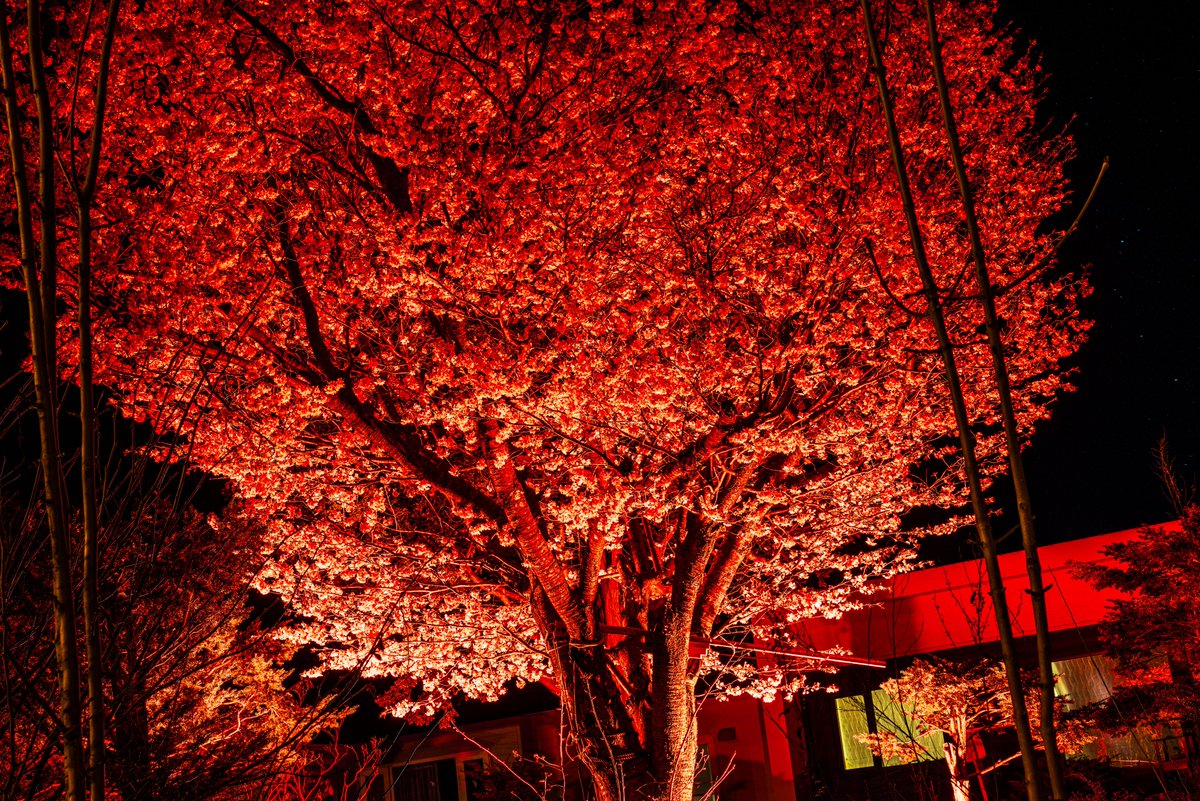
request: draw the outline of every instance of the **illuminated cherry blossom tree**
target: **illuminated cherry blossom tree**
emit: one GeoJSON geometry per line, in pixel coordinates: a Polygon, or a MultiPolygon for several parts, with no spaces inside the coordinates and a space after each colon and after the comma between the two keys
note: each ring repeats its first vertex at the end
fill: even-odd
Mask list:
{"type": "MultiPolygon", "coordinates": [[[[927,745],[932,735],[941,735],[943,757],[949,772],[954,801],[969,801],[971,781],[1019,757],[1019,753],[991,758],[986,765],[970,765],[965,754],[971,738],[991,730],[1011,728],[1014,723],[1013,703],[1009,694],[1004,665],[999,661],[983,658],[948,660],[930,657],[917,659],[897,676],[884,682],[882,688],[903,712],[904,721],[890,721],[877,732],[858,736],[873,752],[884,757],[911,760],[928,758],[927,745]]],[[[1080,726],[1059,727],[1059,737],[1068,749],[1088,740],[1080,726]]],[[[1033,687],[1026,695],[1027,705],[1034,715],[1040,714],[1040,693],[1033,687]]]]}
{"type": "MultiPolygon", "coordinates": [[[[261,589],[282,595],[300,617],[292,640],[317,646],[326,670],[367,662],[367,673],[397,678],[385,703],[396,715],[432,715],[458,697],[495,698],[514,682],[551,681],[561,696],[572,756],[584,766],[596,798],[690,798],[695,748],[695,684],[703,674],[715,691],[773,692],[780,671],[725,664],[707,644],[714,639],[789,641],[789,622],[810,614],[834,615],[872,578],[900,570],[922,532],[900,531],[906,511],[962,502],[949,436],[954,428],[909,251],[855,9],[734,3],[327,2],[146,0],[123,28],[114,65],[110,155],[103,178],[125,190],[98,202],[100,379],[118,388],[121,408],[161,429],[182,428],[192,460],[232,482],[268,531],[261,589]]],[[[1061,361],[1078,347],[1080,279],[1029,273],[1053,248],[1044,223],[1065,204],[1062,164],[1070,145],[1035,122],[1036,68],[992,25],[990,8],[945,10],[944,50],[1004,321],[1019,423],[1026,435],[1064,385],[1061,361]]],[[[972,400],[991,400],[989,363],[969,288],[966,243],[917,10],[901,5],[885,13],[887,58],[946,314],[972,400]]],[[[974,420],[982,459],[996,465],[996,419],[974,420]]]]}
{"type": "Polygon", "coordinates": [[[970,736],[980,730],[1011,723],[1011,708],[1003,664],[979,660],[969,663],[955,663],[934,659],[918,659],[899,676],[884,682],[882,689],[899,704],[913,730],[895,726],[880,732],[858,736],[872,751],[886,758],[921,759],[928,757],[922,741],[940,733],[943,741],[943,757],[949,771],[954,801],[969,801],[971,773],[964,754],[970,736]]]}

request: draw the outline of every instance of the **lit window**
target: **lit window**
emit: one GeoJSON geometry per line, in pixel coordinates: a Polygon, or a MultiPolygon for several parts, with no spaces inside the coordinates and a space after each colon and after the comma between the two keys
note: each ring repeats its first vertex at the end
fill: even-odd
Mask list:
{"type": "Polygon", "coordinates": [[[862,695],[837,698],[837,709],[845,767],[847,770],[868,767],[874,765],[873,756],[867,746],[857,739],[857,735],[864,735],[870,731],[864,697],[862,695]]]}
{"type": "MultiPolygon", "coordinates": [[[[1055,695],[1064,698],[1067,710],[1075,710],[1110,698],[1116,680],[1112,671],[1113,661],[1100,653],[1074,659],[1053,662],[1052,668],[1056,678],[1055,695]]],[[[1101,736],[1082,746],[1082,755],[1092,759],[1109,759],[1116,763],[1127,764],[1166,761],[1178,755],[1171,748],[1179,749],[1178,742],[1165,728],[1154,737],[1143,731],[1119,737],[1101,736]]]]}
{"type": "Polygon", "coordinates": [[[921,727],[907,713],[901,705],[881,689],[873,691],[869,696],[861,695],[837,698],[837,709],[845,766],[847,770],[869,767],[875,764],[875,758],[868,747],[858,740],[858,736],[870,733],[891,733],[903,740],[915,743],[921,747],[921,755],[916,759],[897,757],[881,761],[885,767],[943,758],[943,736],[939,731],[922,737],[917,734],[921,727]]]}

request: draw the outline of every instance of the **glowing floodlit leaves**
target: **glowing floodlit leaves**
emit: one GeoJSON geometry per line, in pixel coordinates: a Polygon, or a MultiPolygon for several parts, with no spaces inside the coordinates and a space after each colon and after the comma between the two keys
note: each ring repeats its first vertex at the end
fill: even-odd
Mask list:
{"type": "MultiPolygon", "coordinates": [[[[272,564],[259,586],[285,596],[304,618],[290,636],[319,646],[328,668],[368,661],[370,674],[403,677],[389,700],[395,713],[433,713],[455,696],[494,698],[509,679],[551,676],[563,694],[579,755],[604,785],[596,731],[616,732],[660,780],[666,755],[688,746],[682,719],[700,663],[687,658],[689,636],[788,637],[786,622],[808,613],[835,615],[856,588],[901,566],[917,533],[899,533],[900,516],[917,506],[951,506],[960,496],[954,469],[936,469],[952,426],[870,87],[857,14],[825,7],[767,8],[751,3],[582,4],[381,2],[343,5],[266,0],[146,3],[125,26],[114,93],[104,249],[107,254],[104,376],[127,411],[164,427],[182,422],[192,460],[231,480],[268,527],[272,564]]],[[[988,9],[945,11],[945,50],[995,281],[1003,287],[1050,251],[1042,223],[1065,203],[1061,161],[1070,145],[1035,128],[1033,69],[991,25],[988,9]]],[[[888,62],[931,251],[986,461],[996,456],[988,359],[968,289],[965,233],[946,156],[919,22],[903,7],[890,15],[888,62]]],[[[1079,345],[1078,279],[1035,277],[1004,293],[1000,304],[1021,425],[1028,432],[1064,385],[1060,361],[1079,345]]],[[[716,691],[768,690],[739,668],[714,678],[716,691]]]]}

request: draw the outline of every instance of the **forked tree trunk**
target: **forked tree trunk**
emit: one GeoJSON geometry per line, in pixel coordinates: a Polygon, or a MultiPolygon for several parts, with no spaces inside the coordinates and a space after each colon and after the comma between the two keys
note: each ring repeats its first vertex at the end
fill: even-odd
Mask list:
{"type": "Polygon", "coordinates": [[[647,643],[655,654],[655,668],[649,692],[642,687],[639,693],[652,699],[649,708],[622,688],[614,676],[614,667],[602,641],[572,644],[559,627],[549,632],[550,654],[562,710],[569,756],[580,764],[585,782],[585,798],[597,801],[691,801],[697,745],[695,719],[694,677],[689,676],[688,651],[689,638],[685,630],[682,642],[647,643]]]}

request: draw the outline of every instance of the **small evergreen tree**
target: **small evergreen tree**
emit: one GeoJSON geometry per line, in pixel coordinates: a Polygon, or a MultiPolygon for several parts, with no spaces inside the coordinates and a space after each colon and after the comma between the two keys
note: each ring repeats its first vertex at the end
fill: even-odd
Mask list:
{"type": "Polygon", "coordinates": [[[1121,679],[1112,696],[1092,711],[1096,724],[1113,734],[1123,734],[1135,729],[1157,730],[1164,725],[1179,726],[1190,745],[1189,760],[1195,761],[1194,748],[1200,728],[1200,592],[1200,506],[1183,507],[1179,524],[1144,527],[1136,539],[1108,546],[1103,553],[1119,565],[1081,564],[1076,567],[1079,574],[1101,589],[1116,589],[1129,597],[1110,602],[1110,610],[1101,628],[1101,637],[1121,679]]]}

